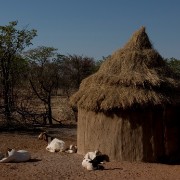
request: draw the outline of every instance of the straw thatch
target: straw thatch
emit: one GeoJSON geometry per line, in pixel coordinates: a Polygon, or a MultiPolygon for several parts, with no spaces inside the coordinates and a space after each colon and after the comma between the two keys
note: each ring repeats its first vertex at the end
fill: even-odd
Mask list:
{"type": "Polygon", "coordinates": [[[178,85],[176,80],[163,59],[155,49],[153,49],[152,45],[145,31],[145,27],[143,27],[136,32],[135,32],[127,44],[122,48],[113,53],[101,66],[98,72],[83,80],[80,87],[79,91],[77,92],[71,97],[70,102],[73,106],[77,106],[84,109],[88,110],[97,111],[107,111],[115,109],[127,109],[132,107],[137,106],[143,107],[152,105],[152,106],[156,105],[161,106],[168,103],[176,103],[177,99],[173,97],[175,91],[178,85]]]}

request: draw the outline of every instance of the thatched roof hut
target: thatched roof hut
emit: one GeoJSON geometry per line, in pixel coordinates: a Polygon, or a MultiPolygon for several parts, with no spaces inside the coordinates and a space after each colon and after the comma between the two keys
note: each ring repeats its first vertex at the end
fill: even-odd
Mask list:
{"type": "Polygon", "coordinates": [[[143,27],[135,33],[124,47],[114,52],[101,66],[98,72],[83,80],[79,89],[71,98],[71,104],[78,107],[78,153],[83,154],[89,150],[100,149],[109,155],[111,159],[118,160],[144,160],[153,161],[164,154],[164,117],[164,108],[170,106],[176,107],[179,103],[179,85],[176,77],[170,70],[161,56],[153,47],[145,31],[145,27],[143,27]]]}

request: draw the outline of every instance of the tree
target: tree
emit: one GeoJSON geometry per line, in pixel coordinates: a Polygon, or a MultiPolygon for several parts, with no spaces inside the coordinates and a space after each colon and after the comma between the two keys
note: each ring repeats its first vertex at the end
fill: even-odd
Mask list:
{"type": "Polygon", "coordinates": [[[13,101],[13,87],[15,84],[14,85],[13,80],[15,79],[14,75],[16,75],[13,73],[14,69],[13,69],[15,65],[18,61],[16,61],[19,56],[26,47],[32,44],[31,42],[32,40],[36,35],[36,30],[32,29],[33,30],[28,30],[25,28],[18,30],[16,26],[17,26],[18,22],[16,21],[11,21],[13,22],[9,22],[9,24],[4,26],[0,26],[0,60],[1,80],[3,92],[3,104],[5,117],[8,125],[10,122],[13,109],[14,102],[13,101]]]}
{"type": "Polygon", "coordinates": [[[81,81],[85,78],[93,73],[94,73],[95,66],[95,62],[93,58],[80,56],[78,55],[69,55],[67,56],[59,55],[58,59],[59,69],[59,73],[61,77],[61,85],[64,85],[64,87],[68,87],[74,89],[75,89],[79,88],[81,81]]]}
{"type": "Polygon", "coordinates": [[[44,103],[46,109],[46,113],[49,123],[49,124],[53,124],[52,119],[53,119],[52,114],[52,97],[53,93],[57,90],[58,84],[58,67],[56,61],[56,49],[52,47],[49,47],[41,46],[34,49],[27,51],[25,55],[30,64],[30,75],[29,80],[32,88],[37,97],[44,103]]]}
{"type": "Polygon", "coordinates": [[[165,59],[165,60],[168,65],[173,71],[174,72],[178,75],[180,76],[180,60],[178,60],[172,57],[173,58],[168,59],[165,59]]]}

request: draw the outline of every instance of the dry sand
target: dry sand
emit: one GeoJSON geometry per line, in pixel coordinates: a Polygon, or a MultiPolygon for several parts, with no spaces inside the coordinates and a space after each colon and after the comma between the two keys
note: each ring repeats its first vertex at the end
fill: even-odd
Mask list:
{"type": "MultiPolygon", "coordinates": [[[[109,162],[104,164],[105,170],[88,171],[82,168],[81,163],[84,156],[76,154],[56,153],[51,153],[45,150],[46,142],[37,139],[37,135],[40,133],[15,132],[11,133],[7,132],[0,132],[0,151],[5,152],[6,148],[24,149],[31,152],[32,158],[29,162],[21,163],[0,163],[0,180],[64,180],[68,179],[75,180],[122,180],[126,179],[131,180],[131,179],[136,180],[136,179],[141,180],[141,179],[148,180],[180,180],[180,165],[170,165],[151,163],[145,163],[137,162],[139,163],[121,162],[109,162]]],[[[59,138],[66,141],[66,142],[76,144],[76,128],[58,128],[54,129],[50,128],[49,131],[50,134],[59,138]]]]}

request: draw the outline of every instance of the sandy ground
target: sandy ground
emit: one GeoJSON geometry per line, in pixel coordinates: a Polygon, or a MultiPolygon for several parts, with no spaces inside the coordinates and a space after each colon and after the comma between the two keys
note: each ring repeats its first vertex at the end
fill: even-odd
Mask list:
{"type": "MultiPolygon", "coordinates": [[[[84,156],[76,154],[56,153],[51,153],[45,150],[46,142],[36,139],[39,133],[31,132],[15,132],[11,133],[7,132],[0,132],[0,151],[5,152],[6,148],[24,149],[29,151],[31,153],[32,157],[29,162],[21,163],[0,163],[0,180],[67,180],[65,179],[74,180],[122,180],[126,179],[131,180],[131,179],[136,180],[136,179],[141,180],[141,179],[148,180],[180,180],[180,165],[170,165],[150,163],[146,163],[114,162],[109,162],[104,164],[105,170],[88,171],[82,168],[81,163],[84,156]]],[[[60,139],[64,140],[68,143],[76,144],[76,128],[61,128],[51,129],[50,127],[49,132],[50,134],[60,139]]]]}

